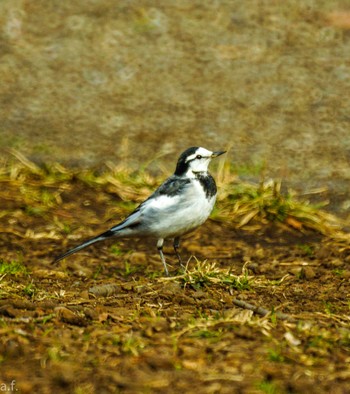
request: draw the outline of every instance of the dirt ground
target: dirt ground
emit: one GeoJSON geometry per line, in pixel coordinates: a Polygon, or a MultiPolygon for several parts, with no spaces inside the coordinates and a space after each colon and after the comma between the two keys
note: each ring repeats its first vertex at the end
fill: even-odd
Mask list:
{"type": "MultiPolygon", "coordinates": [[[[183,241],[182,256],[188,263],[186,272],[180,272],[170,245],[165,250],[173,276],[166,279],[153,241],[123,240],[96,245],[54,266],[51,259],[77,243],[108,228],[133,207],[106,188],[92,188],[76,179],[58,190],[37,180],[30,200],[27,182],[11,168],[11,182],[5,179],[0,165],[0,391],[27,393],[295,393],[324,393],[341,394],[350,392],[349,242],[326,238],[311,232],[299,232],[278,224],[254,222],[238,230],[230,221],[210,221],[183,241]]],[[[343,0],[273,1],[179,1],[175,2],[94,0],[84,2],[58,1],[1,0],[0,5],[0,159],[21,153],[37,163],[59,162],[71,167],[92,166],[110,161],[134,168],[173,169],[174,157],[189,146],[204,146],[213,150],[228,149],[227,160],[242,178],[257,179],[260,175],[281,179],[305,192],[327,189],[331,209],[350,223],[349,55],[350,47],[350,15],[348,2],[343,0]]]]}
{"type": "Polygon", "coordinates": [[[185,274],[179,270],[170,244],[164,249],[173,276],[164,278],[160,260],[153,241],[123,240],[95,245],[55,265],[51,264],[53,257],[116,222],[114,211],[117,205],[114,196],[103,190],[97,191],[78,182],[61,194],[62,202],[44,214],[28,210],[14,188],[3,183],[1,198],[4,215],[0,222],[1,267],[5,262],[16,261],[20,267],[12,273],[0,271],[0,388],[21,393],[310,393],[348,394],[350,377],[349,282],[350,245],[323,238],[315,233],[301,233],[281,225],[260,223],[238,230],[229,223],[210,221],[185,239],[182,246],[182,256],[188,264],[185,274]],[[254,312],[248,309],[249,304],[262,308],[254,312]],[[58,224],[63,222],[71,226],[70,232],[58,224]]]}

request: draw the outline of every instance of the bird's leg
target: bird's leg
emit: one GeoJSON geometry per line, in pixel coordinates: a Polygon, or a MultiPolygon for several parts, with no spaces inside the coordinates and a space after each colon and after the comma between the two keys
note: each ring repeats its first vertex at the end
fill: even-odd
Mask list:
{"type": "Polygon", "coordinates": [[[159,239],[157,243],[157,248],[159,252],[161,259],[162,262],[164,267],[165,275],[168,276],[169,276],[169,274],[166,262],[164,256],[163,251],[163,247],[164,239],[159,239]]]}
{"type": "Polygon", "coordinates": [[[185,270],[185,266],[183,264],[182,259],[179,252],[180,242],[180,237],[175,237],[174,240],[173,245],[175,253],[178,259],[179,263],[181,267],[181,268],[185,270]]]}

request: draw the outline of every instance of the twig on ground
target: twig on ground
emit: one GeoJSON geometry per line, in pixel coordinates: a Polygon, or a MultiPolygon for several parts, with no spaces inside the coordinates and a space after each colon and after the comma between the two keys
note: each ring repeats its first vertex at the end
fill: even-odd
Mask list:
{"type": "MultiPolygon", "coordinates": [[[[253,305],[241,300],[235,299],[233,299],[233,303],[237,306],[244,309],[250,310],[259,315],[264,317],[271,313],[272,312],[262,307],[253,305]]],[[[292,322],[296,322],[296,319],[284,313],[280,312],[275,312],[275,315],[278,319],[292,322]]]]}
{"type": "Polygon", "coordinates": [[[50,320],[51,320],[56,317],[56,314],[53,313],[51,314],[40,317],[35,318],[31,317],[22,317],[14,318],[2,317],[1,316],[0,321],[4,321],[14,323],[45,323],[50,320]]]}

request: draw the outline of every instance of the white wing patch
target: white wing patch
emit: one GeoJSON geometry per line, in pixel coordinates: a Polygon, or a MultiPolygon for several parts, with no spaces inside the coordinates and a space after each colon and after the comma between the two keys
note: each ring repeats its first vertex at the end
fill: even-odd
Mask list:
{"type": "Polygon", "coordinates": [[[145,207],[146,209],[153,208],[161,210],[168,208],[172,206],[178,202],[179,198],[178,196],[172,196],[162,195],[150,200],[149,201],[145,207]]]}

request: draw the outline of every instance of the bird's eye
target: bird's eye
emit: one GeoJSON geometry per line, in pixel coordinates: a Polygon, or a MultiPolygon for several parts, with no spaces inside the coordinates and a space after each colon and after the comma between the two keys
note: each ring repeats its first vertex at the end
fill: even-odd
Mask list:
{"type": "Polygon", "coordinates": [[[197,155],[196,158],[198,159],[202,159],[202,156],[201,155],[197,155]]]}

